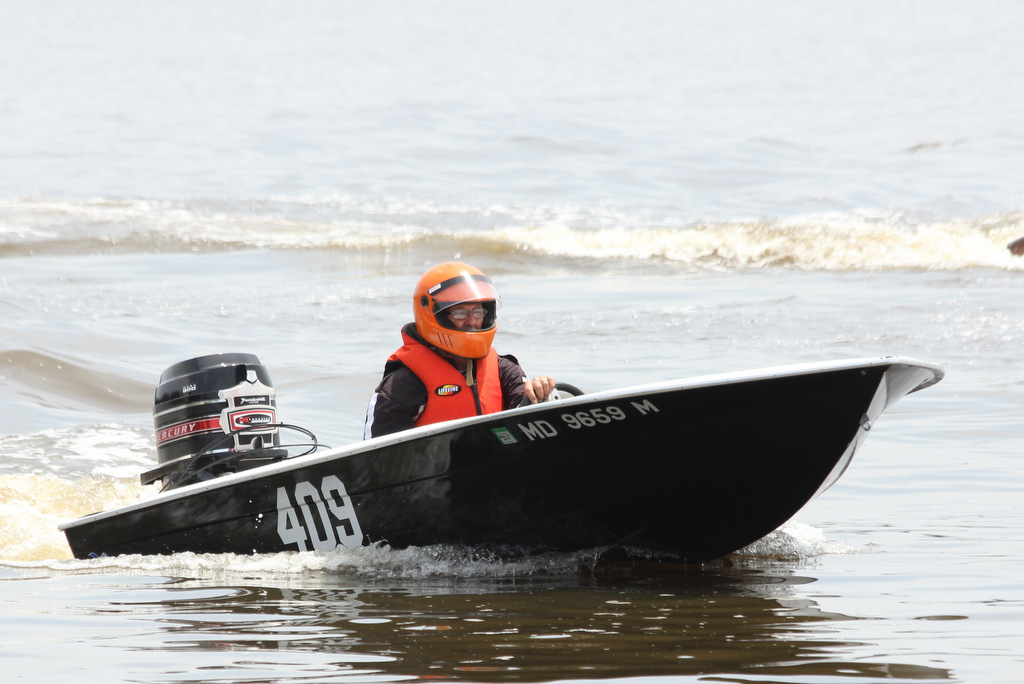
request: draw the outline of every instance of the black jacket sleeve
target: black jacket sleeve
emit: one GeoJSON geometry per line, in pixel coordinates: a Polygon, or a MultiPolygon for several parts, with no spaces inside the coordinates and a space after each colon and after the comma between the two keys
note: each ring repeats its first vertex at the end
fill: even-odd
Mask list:
{"type": "Polygon", "coordinates": [[[426,387],[412,371],[399,362],[389,362],[385,367],[384,377],[372,396],[367,411],[366,421],[364,427],[364,438],[376,437],[413,428],[416,420],[425,408],[427,396],[426,387]]]}
{"type": "Polygon", "coordinates": [[[512,354],[498,357],[499,371],[503,397],[503,409],[515,408],[521,404],[525,397],[525,391],[524,384],[526,376],[517,359],[512,354]]]}

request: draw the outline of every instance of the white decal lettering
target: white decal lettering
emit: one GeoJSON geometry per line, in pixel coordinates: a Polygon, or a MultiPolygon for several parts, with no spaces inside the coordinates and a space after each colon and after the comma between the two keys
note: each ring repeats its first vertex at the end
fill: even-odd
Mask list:
{"type": "Polygon", "coordinates": [[[561,415],[563,422],[570,428],[574,430],[585,428],[593,427],[599,424],[605,424],[626,419],[626,413],[620,408],[616,406],[608,406],[604,407],[596,407],[585,411],[581,411],[574,413],[566,413],[561,415]]]}
{"type": "Polygon", "coordinates": [[[296,545],[299,551],[308,550],[307,541],[311,541],[314,550],[327,550],[335,548],[340,543],[348,548],[362,545],[363,535],[351,501],[341,480],[333,474],[322,479],[319,489],[309,481],[301,481],[295,484],[292,498],[284,486],[277,489],[278,533],[284,545],[296,545]]]}
{"type": "Polygon", "coordinates": [[[301,524],[285,488],[280,486],[277,490],[277,503],[278,517],[277,530],[280,538],[285,545],[297,544],[299,551],[307,551],[306,543],[308,536],[301,524]]]}
{"type": "Polygon", "coordinates": [[[297,484],[295,490],[295,496],[304,519],[307,532],[311,535],[311,541],[315,550],[329,550],[337,546],[337,541],[334,535],[332,527],[327,523],[328,514],[324,503],[321,499],[318,491],[311,483],[304,481],[297,484]],[[319,516],[314,516],[309,506],[310,502],[316,506],[319,516]],[[324,534],[321,538],[321,527],[324,534]]]}
{"type": "Polygon", "coordinates": [[[643,403],[631,402],[631,405],[642,415],[646,415],[647,413],[652,411],[656,413],[660,410],[648,399],[644,399],[643,403]]]}
{"type": "Polygon", "coordinates": [[[349,548],[361,546],[363,537],[360,527],[343,483],[336,476],[330,475],[322,481],[321,490],[335,520],[342,523],[334,528],[341,544],[349,548]]]}
{"type": "Polygon", "coordinates": [[[549,422],[542,420],[532,421],[524,425],[520,423],[518,426],[527,437],[532,441],[536,439],[543,439],[557,435],[557,430],[549,422]]]}

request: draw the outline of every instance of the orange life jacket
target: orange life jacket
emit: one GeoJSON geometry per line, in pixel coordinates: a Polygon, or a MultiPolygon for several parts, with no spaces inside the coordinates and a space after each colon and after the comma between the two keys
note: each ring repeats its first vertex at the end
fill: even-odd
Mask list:
{"type": "Polygon", "coordinates": [[[469,385],[466,376],[446,360],[426,346],[403,332],[404,345],[390,357],[389,361],[398,360],[412,371],[428,389],[426,407],[414,423],[418,426],[477,415],[495,413],[503,410],[503,399],[496,351],[492,348],[485,359],[472,360],[474,380],[473,385],[469,385]]]}

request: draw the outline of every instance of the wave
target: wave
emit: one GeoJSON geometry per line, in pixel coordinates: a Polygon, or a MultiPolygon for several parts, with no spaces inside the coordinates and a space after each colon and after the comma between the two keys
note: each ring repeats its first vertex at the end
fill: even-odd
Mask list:
{"type": "Polygon", "coordinates": [[[1012,227],[991,228],[988,221],[965,221],[909,227],[900,224],[864,222],[847,216],[821,219],[804,218],[774,221],[701,225],[680,229],[663,228],[584,230],[555,226],[507,230],[503,236],[518,249],[585,259],[614,259],[678,263],[713,269],[793,268],[834,271],[901,269],[954,270],[977,268],[1024,270],[1024,260],[1010,253],[1007,245],[1024,230],[1017,218],[1012,227]]]}
{"type": "Polygon", "coordinates": [[[9,474],[0,476],[0,562],[18,562],[71,559],[72,555],[63,534],[57,528],[58,524],[97,511],[129,504],[138,501],[142,492],[138,479],[121,479],[97,477],[68,480],[52,474],[9,474]]]}
{"type": "Polygon", "coordinates": [[[113,413],[135,412],[146,409],[152,402],[153,385],[149,383],[115,372],[108,366],[78,362],[42,352],[24,349],[0,350],[0,377],[7,383],[30,393],[39,403],[56,407],[93,411],[98,410],[113,413]]]}
{"type": "Polygon", "coordinates": [[[239,201],[198,200],[70,201],[19,199],[0,201],[0,258],[125,253],[203,252],[253,249],[330,250],[384,254],[425,251],[529,256],[577,263],[608,260],[711,269],[789,268],[838,271],[896,269],[958,270],[976,268],[1024,270],[1024,257],[1012,255],[1007,245],[1024,236],[1024,212],[930,221],[898,212],[880,213],[862,212],[756,220],[701,222],[614,207],[528,206],[336,198],[239,201]]]}

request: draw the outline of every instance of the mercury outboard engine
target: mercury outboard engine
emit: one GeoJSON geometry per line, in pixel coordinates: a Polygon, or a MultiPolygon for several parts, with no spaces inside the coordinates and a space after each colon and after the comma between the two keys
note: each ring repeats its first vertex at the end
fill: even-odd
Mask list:
{"type": "Polygon", "coordinates": [[[161,480],[164,490],[277,461],[287,457],[287,451],[279,448],[279,425],[277,420],[275,390],[266,369],[254,354],[225,353],[198,357],[177,363],[162,373],[156,390],[153,410],[159,468],[141,474],[142,485],[161,480]]]}

